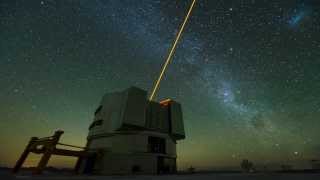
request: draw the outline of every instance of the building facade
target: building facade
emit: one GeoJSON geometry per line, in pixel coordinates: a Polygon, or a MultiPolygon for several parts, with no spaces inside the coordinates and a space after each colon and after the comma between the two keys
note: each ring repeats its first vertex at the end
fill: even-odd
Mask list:
{"type": "Polygon", "coordinates": [[[95,155],[82,159],[80,169],[81,173],[106,174],[152,174],[175,173],[177,168],[176,163],[177,154],[176,149],[177,141],[185,138],[185,135],[183,122],[181,105],[178,103],[169,99],[160,102],[150,101],[147,98],[147,92],[136,87],[132,87],[120,92],[107,93],[102,99],[94,115],[94,119],[89,128],[89,133],[87,139],[87,150],[95,155]]]}

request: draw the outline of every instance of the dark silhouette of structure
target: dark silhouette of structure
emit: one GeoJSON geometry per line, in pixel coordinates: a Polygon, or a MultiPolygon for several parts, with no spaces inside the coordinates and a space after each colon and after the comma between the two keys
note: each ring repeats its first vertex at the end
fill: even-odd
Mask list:
{"type": "Polygon", "coordinates": [[[92,154],[86,152],[84,148],[82,147],[66,144],[62,143],[58,143],[61,136],[64,132],[60,130],[57,131],[55,131],[54,135],[49,137],[40,138],[36,137],[32,137],[27,145],[25,149],[16,163],[13,169],[13,173],[17,173],[20,169],[30,153],[43,154],[36,168],[34,169],[33,174],[41,174],[44,169],[46,166],[51,156],[51,155],[70,156],[77,157],[79,158],[75,168],[76,172],[79,167],[80,160],[82,157],[86,157],[92,155],[92,154]],[[78,151],[63,149],[56,148],[57,145],[65,146],[69,147],[82,149],[83,150],[78,151]]]}
{"type": "Polygon", "coordinates": [[[121,91],[108,93],[104,95],[94,114],[94,118],[89,128],[86,148],[88,152],[96,153],[96,157],[92,156],[82,159],[79,171],[81,173],[104,174],[102,175],[115,174],[162,174],[175,173],[177,168],[176,163],[177,156],[176,147],[179,140],[185,139],[185,135],[181,105],[177,102],[169,99],[158,102],[148,100],[146,91],[135,87],[131,87],[121,91]]]}
{"type": "Polygon", "coordinates": [[[192,166],[190,166],[187,170],[187,172],[191,174],[195,173],[195,168],[192,166]]]}
{"type": "Polygon", "coordinates": [[[255,171],[253,163],[246,159],[244,159],[241,163],[241,167],[244,171],[245,172],[254,172],[255,171]]]}
{"type": "Polygon", "coordinates": [[[292,165],[284,164],[282,165],[281,166],[281,170],[284,171],[292,171],[293,169],[292,165]]]}
{"type": "Polygon", "coordinates": [[[58,142],[64,132],[60,130],[56,131],[53,136],[41,138],[36,137],[32,137],[17,162],[13,169],[13,173],[17,173],[30,153],[43,154],[33,174],[39,174],[43,171],[52,155],[68,156],[79,157],[75,167],[75,172],[85,174],[160,174],[175,173],[177,169],[176,162],[177,154],[176,149],[177,141],[185,139],[185,134],[182,113],[182,109],[179,103],[169,99],[158,102],[147,100],[147,91],[134,87],[119,92],[107,93],[103,98],[94,114],[94,119],[89,128],[86,147],[81,147],[58,142]],[[58,145],[81,149],[79,151],[56,148],[57,144],[58,145]]]}
{"type": "Polygon", "coordinates": [[[312,161],[311,159],[311,166],[313,170],[320,170],[320,160],[313,159],[312,161]]]}

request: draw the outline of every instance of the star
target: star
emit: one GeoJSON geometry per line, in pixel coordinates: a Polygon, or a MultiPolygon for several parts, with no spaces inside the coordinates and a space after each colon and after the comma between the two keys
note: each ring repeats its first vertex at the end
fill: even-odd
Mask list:
{"type": "Polygon", "coordinates": [[[20,90],[16,88],[16,89],[13,90],[14,93],[18,93],[20,90]]]}
{"type": "MultiPolygon", "coordinates": [[[[238,159],[248,158],[260,167],[267,160],[269,169],[276,169],[291,156],[298,158],[292,166],[305,168],[305,160],[297,160],[302,154],[307,157],[317,157],[319,153],[319,133],[320,91],[319,54],[320,42],[319,38],[320,18],[312,1],[294,1],[290,0],[272,1],[237,1],[231,0],[215,1],[205,0],[196,4],[175,51],[156,96],[155,101],[169,98],[181,103],[185,128],[187,136],[184,142],[178,145],[177,165],[183,169],[190,161],[194,166],[206,168],[225,166],[232,167],[239,166],[238,159]]],[[[189,1],[154,0],[128,1],[106,0],[84,1],[64,1],[63,5],[54,1],[41,0],[34,3],[23,1],[1,0],[1,7],[5,7],[1,14],[1,29],[0,38],[2,43],[0,57],[0,97],[1,101],[0,114],[5,119],[0,126],[0,140],[5,141],[10,138],[17,146],[12,143],[0,148],[0,157],[9,157],[0,162],[7,166],[12,167],[22,149],[18,145],[25,144],[28,137],[46,135],[58,126],[67,132],[71,132],[66,138],[74,139],[80,145],[85,145],[88,126],[92,120],[94,111],[105,93],[119,91],[131,86],[136,86],[150,92],[159,73],[189,6],[189,1]]],[[[55,162],[53,158],[53,165],[66,164],[55,162]]]]}

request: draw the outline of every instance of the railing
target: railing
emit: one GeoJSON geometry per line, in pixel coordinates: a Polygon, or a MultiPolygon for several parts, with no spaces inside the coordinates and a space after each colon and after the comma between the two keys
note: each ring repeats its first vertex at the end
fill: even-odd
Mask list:
{"type": "Polygon", "coordinates": [[[57,145],[60,145],[70,147],[82,149],[85,149],[85,147],[84,147],[73,145],[61,143],[57,143],[57,145]]]}
{"type": "Polygon", "coordinates": [[[17,173],[19,171],[30,152],[38,154],[43,154],[38,164],[33,173],[34,174],[41,174],[43,170],[46,166],[51,156],[52,155],[71,156],[78,157],[78,160],[76,164],[75,169],[77,171],[79,167],[82,158],[90,155],[90,154],[86,152],[86,148],[84,147],[73,145],[58,142],[61,136],[64,132],[60,130],[56,131],[53,136],[52,136],[40,138],[36,137],[32,137],[26,147],[24,151],[16,163],[13,169],[13,173],[17,173]],[[78,151],[63,149],[56,148],[57,145],[81,149],[82,150],[78,151]]]}

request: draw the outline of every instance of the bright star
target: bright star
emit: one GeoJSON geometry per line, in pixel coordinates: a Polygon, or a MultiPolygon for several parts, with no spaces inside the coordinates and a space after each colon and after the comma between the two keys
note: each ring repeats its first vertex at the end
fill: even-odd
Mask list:
{"type": "Polygon", "coordinates": [[[300,21],[304,18],[305,14],[305,12],[303,11],[298,14],[294,16],[289,20],[289,24],[292,26],[297,26],[295,25],[299,24],[300,21]]]}

